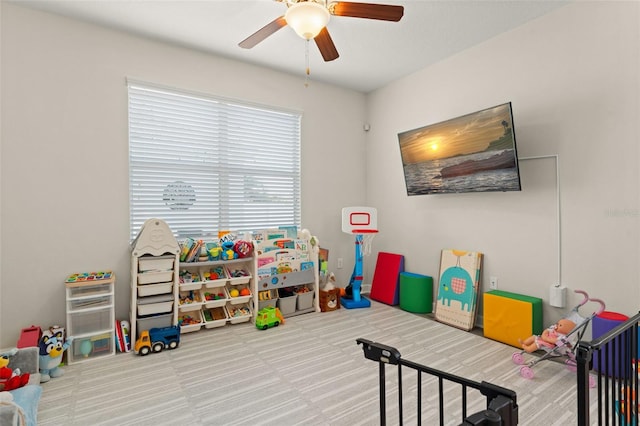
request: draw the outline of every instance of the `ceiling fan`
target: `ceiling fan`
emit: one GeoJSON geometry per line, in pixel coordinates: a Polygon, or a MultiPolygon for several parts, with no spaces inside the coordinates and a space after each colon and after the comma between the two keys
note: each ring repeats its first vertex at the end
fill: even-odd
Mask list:
{"type": "Polygon", "coordinates": [[[338,58],[339,54],[326,27],[331,15],[398,22],[402,18],[404,11],[403,6],[380,4],[336,1],[329,3],[325,0],[274,0],[287,4],[287,12],[266,25],[239,43],[240,47],[250,49],[286,25],[292,27],[298,35],[307,40],[313,39],[325,61],[331,61],[338,58]]]}

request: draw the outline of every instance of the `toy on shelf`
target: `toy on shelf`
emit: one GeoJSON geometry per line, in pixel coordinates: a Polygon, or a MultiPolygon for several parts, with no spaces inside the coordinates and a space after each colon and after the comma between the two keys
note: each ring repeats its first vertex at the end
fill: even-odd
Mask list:
{"type": "Polygon", "coordinates": [[[194,325],[200,323],[200,320],[187,314],[185,315],[181,315],[179,318],[179,325],[183,326],[194,325]]]}
{"type": "Polygon", "coordinates": [[[222,326],[226,323],[227,317],[224,307],[216,307],[203,309],[203,314],[206,328],[213,328],[217,327],[222,326]]]}
{"type": "Polygon", "coordinates": [[[187,305],[195,303],[199,303],[201,302],[200,297],[200,295],[196,292],[192,290],[190,290],[179,296],[179,305],[187,305]]]}
{"type": "Polygon", "coordinates": [[[258,311],[263,308],[267,306],[276,306],[278,299],[278,289],[269,289],[265,290],[258,291],[258,300],[256,303],[254,299],[254,301],[256,308],[258,311]]]}
{"type": "Polygon", "coordinates": [[[56,331],[54,332],[45,332],[39,342],[39,370],[41,374],[41,383],[48,382],[50,379],[62,376],[64,372],[59,366],[62,360],[64,351],[70,347],[73,337],[68,338],[63,342],[63,331],[56,331]]]}
{"type": "Polygon", "coordinates": [[[249,277],[251,276],[249,272],[245,270],[240,268],[241,269],[228,269],[228,272],[229,278],[234,278],[249,277]]]}
{"type": "Polygon", "coordinates": [[[99,271],[97,272],[93,272],[75,273],[68,276],[65,282],[70,283],[76,282],[93,281],[105,280],[112,277],[112,271],[99,271]]]}
{"type": "Polygon", "coordinates": [[[205,243],[201,240],[195,240],[191,238],[186,238],[184,242],[180,244],[180,253],[179,258],[180,262],[191,262],[199,260],[201,249],[205,243]]]}
{"type": "Polygon", "coordinates": [[[227,298],[223,291],[219,290],[217,293],[213,293],[208,291],[204,293],[204,297],[205,301],[223,300],[227,298]]]}
{"type": "Polygon", "coordinates": [[[226,241],[221,244],[222,246],[222,251],[221,256],[222,260],[230,260],[238,258],[238,253],[237,253],[233,250],[235,243],[232,241],[226,241]]]}
{"type": "Polygon", "coordinates": [[[241,240],[237,241],[236,241],[233,247],[234,252],[237,253],[237,257],[240,258],[244,258],[249,257],[251,256],[253,251],[253,247],[251,243],[247,241],[241,240]]]}
{"type": "Polygon", "coordinates": [[[213,281],[221,279],[227,279],[227,274],[224,267],[220,266],[216,266],[202,272],[202,277],[204,281],[213,281]]]}
{"type": "Polygon", "coordinates": [[[185,270],[180,270],[179,273],[179,283],[182,284],[186,284],[194,282],[200,281],[200,278],[198,274],[185,270]]]}
{"type": "Polygon", "coordinates": [[[233,288],[229,290],[229,296],[232,298],[251,296],[251,292],[250,292],[249,288],[245,287],[241,288],[233,288]]]}
{"type": "Polygon", "coordinates": [[[207,251],[208,260],[213,261],[221,260],[220,259],[222,249],[217,243],[211,242],[207,242],[205,245],[206,253],[207,251]]]}
{"type": "Polygon", "coordinates": [[[200,330],[203,324],[202,315],[202,309],[186,311],[180,311],[178,316],[177,323],[180,328],[180,332],[183,334],[200,330]]]}
{"type": "Polygon", "coordinates": [[[243,317],[249,315],[251,315],[251,312],[249,308],[245,306],[242,306],[238,307],[229,307],[228,309],[230,317],[243,317]]]}

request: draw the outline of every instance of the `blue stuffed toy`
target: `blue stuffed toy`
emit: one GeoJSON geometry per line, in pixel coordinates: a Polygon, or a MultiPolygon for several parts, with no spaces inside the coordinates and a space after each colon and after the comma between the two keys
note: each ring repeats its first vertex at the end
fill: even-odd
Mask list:
{"type": "Polygon", "coordinates": [[[238,254],[233,250],[235,244],[234,241],[225,241],[221,243],[222,249],[222,253],[221,253],[223,261],[224,260],[229,260],[236,259],[238,258],[238,254]]]}
{"type": "Polygon", "coordinates": [[[62,360],[64,351],[70,347],[73,338],[69,337],[66,342],[63,343],[63,334],[61,330],[50,335],[43,334],[39,342],[39,370],[41,374],[41,383],[48,382],[50,379],[62,376],[64,372],[59,366],[62,360]]]}

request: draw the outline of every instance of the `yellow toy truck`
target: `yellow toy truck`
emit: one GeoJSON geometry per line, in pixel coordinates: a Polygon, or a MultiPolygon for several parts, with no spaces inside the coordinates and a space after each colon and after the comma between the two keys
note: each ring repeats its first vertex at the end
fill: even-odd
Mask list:
{"type": "Polygon", "coordinates": [[[176,326],[157,328],[152,328],[149,330],[141,331],[140,336],[136,341],[134,349],[135,353],[143,356],[149,354],[151,351],[156,352],[161,352],[164,348],[173,349],[179,346],[180,338],[180,328],[177,324],[176,326]]]}

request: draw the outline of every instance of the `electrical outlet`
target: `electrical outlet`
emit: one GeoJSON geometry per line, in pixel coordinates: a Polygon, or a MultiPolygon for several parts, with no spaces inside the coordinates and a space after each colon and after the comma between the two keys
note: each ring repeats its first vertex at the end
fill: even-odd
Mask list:
{"type": "Polygon", "coordinates": [[[338,258],[337,261],[337,267],[338,269],[342,269],[343,267],[343,258],[338,258]]]}
{"type": "Polygon", "coordinates": [[[490,278],[490,284],[489,286],[491,290],[497,290],[498,288],[498,278],[493,276],[491,277],[490,278]]]}

